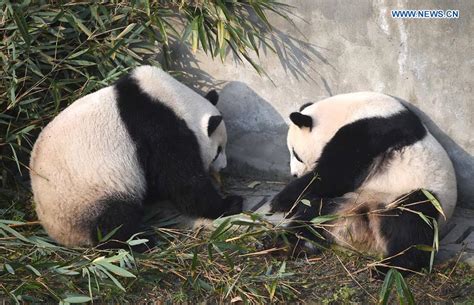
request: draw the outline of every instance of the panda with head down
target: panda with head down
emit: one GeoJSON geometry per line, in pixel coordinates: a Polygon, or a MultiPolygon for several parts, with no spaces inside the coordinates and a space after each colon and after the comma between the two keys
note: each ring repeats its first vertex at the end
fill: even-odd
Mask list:
{"type": "Polygon", "coordinates": [[[209,171],[218,171],[226,166],[226,129],[221,115],[215,106],[219,95],[212,90],[205,99],[160,69],[149,66],[140,66],[113,85],[87,95],[71,104],[44,128],[34,146],[30,162],[30,176],[38,218],[49,235],[59,243],[68,246],[90,246],[98,243],[100,234],[104,236],[116,230],[113,239],[124,241],[134,234],[143,230],[142,219],[145,206],[172,203],[161,209],[171,209],[193,219],[214,219],[222,215],[238,213],[242,210],[242,198],[238,196],[222,197],[212,184],[209,171]]]}
{"type": "Polygon", "coordinates": [[[290,163],[291,173],[295,178],[262,209],[268,213],[268,217],[275,221],[282,221],[304,239],[307,246],[314,246],[307,240],[327,241],[384,257],[383,264],[409,270],[418,270],[429,265],[430,253],[419,249],[415,245],[433,245],[434,229],[421,217],[421,213],[443,225],[452,214],[457,201],[456,180],[454,170],[448,155],[415,114],[394,98],[383,94],[368,92],[362,92],[334,96],[316,103],[303,105],[299,112],[291,112],[287,143],[291,159],[290,163]],[[323,227],[308,227],[313,219],[322,215],[338,215],[323,227]],[[444,215],[427,198],[426,191],[434,195],[441,205],[444,215]]]}

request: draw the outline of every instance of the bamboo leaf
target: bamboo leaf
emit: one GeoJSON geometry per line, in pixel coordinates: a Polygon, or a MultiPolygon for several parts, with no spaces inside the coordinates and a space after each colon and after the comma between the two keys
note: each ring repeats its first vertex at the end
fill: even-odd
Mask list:
{"type": "Polygon", "coordinates": [[[13,274],[14,276],[15,272],[11,265],[7,263],[5,263],[4,266],[8,273],[13,274]]]}
{"type": "Polygon", "coordinates": [[[80,56],[91,51],[90,50],[89,48],[85,48],[85,49],[74,53],[68,56],[69,59],[72,59],[80,56]]]}
{"type": "Polygon", "coordinates": [[[224,45],[225,29],[225,27],[224,22],[220,21],[219,21],[217,23],[217,36],[218,48],[222,50],[224,45]]]}
{"type": "Polygon", "coordinates": [[[421,212],[414,211],[415,213],[419,215],[419,217],[423,219],[423,221],[429,225],[431,228],[432,226],[432,224],[428,218],[421,212]]]}
{"type": "Polygon", "coordinates": [[[261,8],[257,5],[254,3],[251,4],[251,5],[255,13],[257,14],[261,21],[263,21],[266,26],[270,29],[272,29],[272,27],[267,18],[265,14],[261,8]]]}
{"type": "Polygon", "coordinates": [[[126,292],[125,288],[122,285],[112,274],[103,267],[102,266],[98,266],[100,267],[99,269],[110,278],[115,285],[121,290],[125,292],[126,292]]]}
{"type": "Polygon", "coordinates": [[[442,207],[439,201],[428,191],[424,189],[422,189],[423,194],[424,194],[431,203],[438,211],[443,216],[446,221],[446,215],[445,215],[442,207]]]}
{"type": "Polygon", "coordinates": [[[251,44],[254,51],[256,52],[257,56],[259,56],[259,49],[257,44],[253,33],[252,32],[248,32],[250,33],[247,33],[248,40],[249,40],[251,44]]]}
{"type": "Polygon", "coordinates": [[[300,202],[305,205],[309,207],[311,207],[311,202],[307,199],[301,199],[300,202]]]}
{"type": "Polygon", "coordinates": [[[123,31],[118,34],[120,35],[117,35],[116,40],[120,40],[121,39],[131,31],[135,28],[136,24],[137,23],[132,23],[128,25],[123,31]]]}
{"type": "Polygon", "coordinates": [[[435,254],[439,249],[439,234],[437,221],[434,218],[433,221],[433,227],[434,231],[433,242],[433,251],[431,252],[430,259],[429,271],[432,272],[434,262],[434,258],[435,254]]]}
{"type": "Polygon", "coordinates": [[[396,271],[394,271],[395,287],[396,285],[398,295],[399,297],[400,303],[405,304],[414,305],[415,301],[413,296],[405,280],[400,272],[396,271]]]}
{"type": "Polygon", "coordinates": [[[72,15],[74,21],[79,28],[80,29],[90,38],[93,34],[82,22],[81,20],[74,15],[72,15]]]}
{"type": "Polygon", "coordinates": [[[10,11],[13,16],[14,20],[21,35],[26,44],[29,46],[31,42],[31,38],[29,33],[28,30],[28,25],[24,17],[24,11],[23,11],[17,6],[13,7],[9,4],[7,4],[8,7],[10,11]]]}
{"type": "Polygon", "coordinates": [[[431,252],[435,250],[434,247],[428,246],[429,245],[425,245],[419,244],[421,245],[415,245],[414,247],[419,250],[429,252],[431,252]]]}
{"type": "Polygon", "coordinates": [[[149,0],[145,0],[143,1],[145,6],[145,11],[148,17],[151,17],[151,9],[150,2],[149,0]]]}
{"type": "Polygon", "coordinates": [[[102,232],[98,231],[98,241],[100,242],[104,242],[108,240],[115,235],[115,234],[122,226],[123,225],[119,225],[119,226],[115,228],[108,233],[104,236],[102,238],[102,232]]]}
{"type": "Polygon", "coordinates": [[[163,43],[166,45],[168,45],[169,42],[168,35],[164,22],[160,19],[162,18],[157,17],[156,20],[157,23],[159,27],[159,30],[163,40],[163,43]]]}
{"type": "Polygon", "coordinates": [[[438,224],[436,220],[434,219],[431,221],[433,222],[434,234],[434,242],[433,240],[435,250],[438,251],[439,249],[439,235],[438,224]]]}
{"type": "Polygon", "coordinates": [[[252,188],[253,189],[257,186],[261,184],[261,182],[259,181],[253,181],[247,185],[248,188],[252,188]]]}
{"type": "Polygon", "coordinates": [[[191,24],[191,29],[192,29],[191,33],[192,41],[192,49],[193,53],[197,51],[198,47],[199,38],[198,27],[198,18],[194,18],[191,24]]]}
{"type": "Polygon", "coordinates": [[[15,237],[27,243],[30,243],[30,240],[28,239],[20,233],[6,225],[2,223],[0,223],[0,229],[1,229],[9,233],[15,237]]]}
{"type": "Polygon", "coordinates": [[[390,269],[385,276],[385,278],[380,291],[379,294],[379,300],[378,304],[382,305],[386,305],[390,296],[390,293],[393,286],[394,280],[394,269],[390,269]]]}
{"type": "Polygon", "coordinates": [[[27,268],[33,272],[36,276],[41,276],[41,274],[37,269],[32,266],[28,264],[27,266],[26,264],[26,268],[27,268]]]}
{"type": "Polygon", "coordinates": [[[150,240],[146,239],[133,239],[135,240],[127,241],[128,245],[133,246],[144,244],[145,244],[150,240]]]}
{"type": "MultiPolygon", "coordinates": [[[[229,228],[231,224],[230,225],[231,218],[225,218],[213,232],[210,237],[210,240],[214,240],[221,235],[229,228]]],[[[216,219],[214,222],[216,223],[216,219]]],[[[219,220],[218,218],[217,220],[219,220]]]]}
{"type": "Polygon", "coordinates": [[[62,302],[73,304],[82,303],[84,303],[92,301],[92,298],[88,296],[80,295],[72,295],[63,299],[62,302]]]}
{"type": "Polygon", "coordinates": [[[115,274],[120,276],[125,277],[135,278],[136,276],[130,272],[124,269],[113,264],[103,260],[95,263],[98,264],[115,274]]]}
{"type": "Polygon", "coordinates": [[[55,267],[52,267],[52,271],[53,269],[56,273],[64,275],[78,275],[79,273],[79,272],[72,270],[68,269],[73,267],[69,266],[65,266],[61,267],[57,266],[53,266],[55,267]]]}
{"type": "Polygon", "coordinates": [[[338,219],[340,217],[337,215],[321,215],[316,217],[311,220],[311,223],[316,224],[320,224],[331,221],[338,219]]]}
{"type": "Polygon", "coordinates": [[[208,46],[207,42],[208,40],[206,30],[204,24],[204,18],[203,16],[199,16],[198,26],[199,36],[200,42],[202,47],[205,53],[206,52],[207,54],[208,46]]]}

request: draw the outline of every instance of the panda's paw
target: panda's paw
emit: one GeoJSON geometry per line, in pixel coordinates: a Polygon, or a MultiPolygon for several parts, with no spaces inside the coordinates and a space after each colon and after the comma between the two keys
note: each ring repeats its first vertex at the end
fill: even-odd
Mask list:
{"type": "Polygon", "coordinates": [[[270,201],[271,210],[275,212],[287,212],[291,209],[295,202],[297,198],[293,198],[295,197],[288,194],[282,192],[278,194],[270,201]]]}
{"type": "Polygon", "coordinates": [[[230,195],[224,198],[224,203],[227,208],[223,216],[227,216],[241,213],[242,212],[243,204],[243,197],[238,195],[230,195]]]}

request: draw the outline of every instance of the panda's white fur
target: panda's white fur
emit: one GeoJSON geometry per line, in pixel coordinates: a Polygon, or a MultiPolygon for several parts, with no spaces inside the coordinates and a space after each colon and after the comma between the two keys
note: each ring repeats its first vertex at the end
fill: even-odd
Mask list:
{"type": "MultiPolygon", "coordinates": [[[[140,229],[139,216],[143,207],[143,201],[147,195],[147,176],[144,172],[152,170],[140,164],[136,140],[131,138],[130,128],[124,124],[123,116],[133,116],[133,113],[120,113],[118,105],[118,86],[124,87],[125,94],[129,94],[129,82],[138,85],[132,97],[120,103],[135,103],[135,99],[146,99],[147,107],[152,107],[163,105],[172,111],[178,119],[182,119],[196,138],[200,151],[194,151],[194,146],[189,146],[189,154],[201,158],[203,168],[190,168],[190,173],[202,181],[210,170],[220,170],[226,166],[225,146],[227,139],[225,125],[223,121],[209,134],[210,117],[220,117],[220,113],[214,105],[160,69],[149,66],[143,66],[135,69],[122,83],[107,87],[87,95],[70,105],[44,128],[34,146],[31,157],[30,166],[31,181],[38,217],[48,234],[59,243],[70,246],[79,245],[94,245],[97,241],[94,236],[96,228],[93,219],[105,219],[115,225],[113,218],[128,220],[126,213],[131,212],[129,216],[136,224],[130,223],[129,232],[124,232],[124,238],[140,229]],[[127,202],[127,212],[105,208],[103,200],[115,201],[117,205],[127,202]],[[141,211],[135,215],[135,209],[141,211]],[[106,213],[115,213],[109,217],[106,213]]],[[[206,179],[205,188],[200,195],[221,199],[216,190],[210,188],[206,179]]],[[[173,176],[177,183],[184,180],[175,170],[168,173],[148,173],[152,175],[173,176]]],[[[172,154],[175,143],[170,139],[165,139],[167,148],[166,154],[172,154]]],[[[146,148],[148,154],[153,154],[153,147],[146,148]]],[[[196,197],[201,190],[190,190],[196,197]]],[[[164,137],[159,134],[152,134],[147,137],[164,137]]],[[[192,216],[200,216],[198,207],[192,216]]],[[[217,206],[216,211],[223,207],[224,201],[217,206]]],[[[173,130],[177,126],[161,126],[173,130]]],[[[164,124],[157,118],[156,124],[164,124]]],[[[186,147],[186,142],[178,144],[186,147]]],[[[147,114],[138,112],[137,116],[147,114]]],[[[161,156],[165,160],[170,156],[161,156]]]]}
{"type": "MultiPolygon", "coordinates": [[[[379,216],[379,210],[397,206],[400,201],[413,195],[413,191],[425,189],[431,191],[441,203],[446,219],[440,213],[437,218],[439,224],[443,225],[451,216],[456,204],[457,197],[455,173],[451,162],[445,150],[420,122],[417,128],[426,133],[423,137],[410,144],[398,149],[392,149],[374,158],[363,181],[354,189],[346,189],[344,194],[339,194],[335,197],[314,196],[315,190],[304,190],[311,180],[307,177],[314,171],[317,175],[318,162],[329,144],[342,129],[360,122],[386,118],[388,123],[395,115],[410,115],[410,122],[414,120],[414,115],[401,103],[395,98],[383,94],[371,92],[359,92],[334,96],[310,105],[306,105],[299,113],[293,113],[290,121],[287,142],[290,153],[291,174],[298,178],[291,183],[279,194],[274,199],[269,206],[264,206],[261,211],[274,213],[268,219],[292,226],[292,219],[299,218],[308,221],[317,216],[317,211],[311,210],[294,201],[303,193],[314,200],[320,211],[330,205],[338,206],[329,213],[343,216],[325,228],[327,237],[335,243],[384,256],[393,255],[393,244],[399,246],[404,243],[410,246],[410,234],[415,235],[414,240],[424,240],[428,231],[421,233],[422,237],[417,237],[418,232],[409,233],[400,231],[401,236],[396,237],[391,224],[387,224],[388,216],[379,216]],[[299,204],[298,209],[307,211],[294,214],[295,208],[299,204]],[[399,238],[401,242],[389,240],[399,238]]],[[[408,268],[419,269],[427,262],[411,249],[406,257],[394,260],[393,264],[408,268]]],[[[350,152],[344,152],[344,146],[338,149],[347,158],[351,158],[350,152]]],[[[334,178],[333,185],[325,188],[337,188],[337,178],[334,178]]],[[[421,227],[424,222],[419,218],[421,227]]],[[[356,158],[351,162],[359,162],[356,158]]],[[[319,177],[315,179],[326,179],[319,177]]]]}

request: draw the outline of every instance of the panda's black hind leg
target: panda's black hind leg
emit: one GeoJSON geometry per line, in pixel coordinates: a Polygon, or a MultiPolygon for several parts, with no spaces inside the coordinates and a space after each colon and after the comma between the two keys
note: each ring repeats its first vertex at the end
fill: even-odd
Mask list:
{"type": "Polygon", "coordinates": [[[384,274],[389,270],[390,266],[399,267],[399,271],[406,274],[411,270],[418,271],[429,266],[431,252],[421,250],[414,247],[417,245],[422,245],[433,246],[434,230],[416,213],[421,213],[427,217],[437,219],[439,213],[433,205],[427,199],[421,190],[419,190],[403,196],[403,202],[399,205],[410,211],[397,208],[384,212],[380,219],[380,233],[382,237],[386,242],[387,253],[383,262],[383,266],[377,268],[378,271],[384,274]]]}
{"type": "MultiPolygon", "coordinates": [[[[97,202],[94,208],[90,209],[87,219],[85,221],[90,229],[91,238],[97,244],[97,248],[103,249],[118,248],[123,248],[127,249],[130,247],[125,243],[132,235],[146,230],[142,226],[143,208],[140,200],[133,198],[128,198],[125,196],[118,195],[103,199],[97,202]],[[105,240],[101,240],[113,232],[113,234],[105,240]]],[[[147,250],[152,246],[153,242],[146,243],[132,247],[133,251],[142,252],[147,250]]]]}

